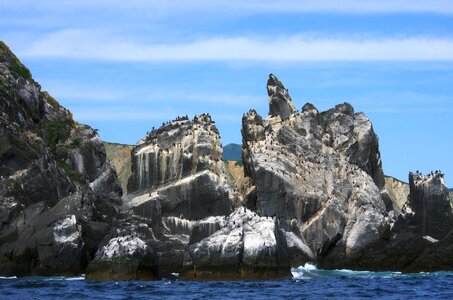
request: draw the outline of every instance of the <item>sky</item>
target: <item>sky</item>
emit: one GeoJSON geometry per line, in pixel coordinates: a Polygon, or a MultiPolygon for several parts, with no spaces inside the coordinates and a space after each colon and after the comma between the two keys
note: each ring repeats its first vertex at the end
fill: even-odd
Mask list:
{"type": "Polygon", "coordinates": [[[0,37],[31,71],[35,80],[64,106],[72,111],[75,119],[98,129],[102,139],[111,142],[134,144],[152,128],[178,116],[210,112],[218,127],[224,144],[241,142],[241,115],[253,107],[264,117],[268,114],[266,83],[269,73],[273,73],[283,82],[299,110],[308,101],[322,111],[347,101],[368,116],[379,138],[384,173],[407,182],[407,173],[418,169],[424,173],[439,169],[446,173],[447,184],[453,185],[453,164],[451,158],[453,123],[453,1],[447,0],[312,1],[224,0],[159,1],[151,0],[84,0],[72,1],[0,0],[0,37]]]}

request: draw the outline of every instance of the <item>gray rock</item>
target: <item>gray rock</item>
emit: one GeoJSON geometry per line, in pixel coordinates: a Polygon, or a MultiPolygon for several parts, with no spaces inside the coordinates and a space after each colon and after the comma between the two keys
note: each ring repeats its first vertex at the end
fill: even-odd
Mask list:
{"type": "Polygon", "coordinates": [[[444,175],[437,171],[425,176],[415,173],[409,173],[409,180],[410,192],[409,201],[403,209],[412,214],[413,221],[418,225],[417,233],[423,236],[430,236],[435,239],[442,240],[453,228],[453,216],[452,209],[449,202],[449,193],[444,179],[444,175]]]}
{"type": "Polygon", "coordinates": [[[226,215],[230,213],[233,196],[233,192],[228,183],[222,158],[222,150],[220,138],[216,126],[208,114],[197,116],[191,121],[184,117],[175,120],[152,132],[132,149],[132,167],[133,173],[129,181],[128,194],[124,198],[124,209],[135,209],[149,202],[159,201],[162,216],[173,216],[193,220],[200,219],[213,215],[226,215]]]}
{"type": "MultiPolygon", "coordinates": [[[[377,139],[370,122],[362,113],[355,113],[349,104],[342,104],[324,113],[319,113],[313,105],[307,104],[300,113],[294,111],[284,118],[274,113],[271,106],[267,120],[256,122],[261,119],[253,110],[243,117],[243,154],[245,174],[251,178],[252,186],[256,187],[256,199],[247,198],[247,206],[256,208],[259,213],[266,216],[275,216],[282,219],[288,228],[290,221],[295,219],[302,236],[313,253],[319,258],[329,255],[341,255],[338,259],[355,256],[370,243],[379,238],[385,219],[386,209],[378,188],[383,186],[383,178],[377,139]],[[331,252],[336,247],[343,250],[331,252]]],[[[272,81],[277,82],[273,76],[272,81]]]]}
{"type": "Polygon", "coordinates": [[[401,214],[403,207],[408,200],[409,194],[410,193],[409,188],[409,184],[403,182],[399,180],[389,176],[385,176],[385,188],[381,191],[381,195],[386,204],[387,210],[395,212],[395,216],[401,214]]]}
{"type": "Polygon", "coordinates": [[[90,263],[86,272],[87,279],[94,280],[154,280],[158,279],[158,268],[155,255],[153,251],[154,246],[153,242],[155,239],[153,232],[149,225],[141,220],[132,218],[121,221],[120,226],[116,229],[112,230],[111,234],[102,242],[94,258],[90,263]]]}
{"type": "Polygon", "coordinates": [[[272,74],[270,74],[267,84],[267,89],[269,97],[269,115],[274,116],[280,116],[281,119],[286,119],[292,114],[296,112],[296,109],[289,95],[287,90],[279,80],[272,74]]]}
{"type": "Polygon", "coordinates": [[[0,236],[0,275],[70,275],[82,273],[96,251],[99,242],[108,231],[107,225],[116,219],[121,201],[121,191],[114,172],[106,160],[104,148],[96,132],[88,126],[78,124],[72,118],[72,114],[47,93],[40,91],[40,86],[32,78],[30,73],[11,52],[6,45],[0,42],[0,236]]]}
{"type": "Polygon", "coordinates": [[[227,223],[219,222],[220,229],[200,241],[190,245],[184,257],[183,268],[179,278],[193,280],[215,280],[274,279],[291,278],[290,273],[285,233],[280,227],[276,218],[261,217],[247,209],[239,207],[227,219],[227,223]]]}
{"type": "MultiPolygon", "coordinates": [[[[361,253],[361,259],[346,261],[336,267],[345,267],[372,270],[387,270],[409,272],[426,272],[444,270],[453,270],[453,262],[451,258],[452,241],[451,234],[453,230],[452,209],[448,202],[447,190],[444,179],[443,174],[439,173],[427,176],[422,176],[417,172],[409,174],[409,180],[410,192],[409,199],[402,208],[400,214],[394,218],[387,218],[385,227],[379,239],[369,244],[361,253]]],[[[327,261],[327,266],[333,263],[327,261]]]]}

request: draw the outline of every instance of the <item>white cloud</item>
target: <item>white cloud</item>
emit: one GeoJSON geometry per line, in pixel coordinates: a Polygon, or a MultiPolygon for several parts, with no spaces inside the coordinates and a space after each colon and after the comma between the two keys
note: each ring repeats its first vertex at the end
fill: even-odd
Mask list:
{"type": "MultiPolygon", "coordinates": [[[[122,106],[120,107],[104,107],[100,108],[94,107],[88,108],[78,107],[70,109],[72,110],[75,119],[81,122],[106,121],[154,121],[156,125],[169,120],[175,119],[178,113],[170,108],[160,108],[158,110],[142,107],[128,107],[122,106]]],[[[242,114],[227,113],[204,110],[196,111],[184,112],[191,118],[196,114],[204,113],[209,111],[212,116],[214,121],[220,121],[228,123],[240,124],[242,114]]]]}
{"type": "Polygon", "coordinates": [[[264,37],[215,37],[200,39],[189,42],[176,44],[156,43],[145,43],[120,36],[110,35],[98,32],[71,29],[59,31],[44,36],[22,47],[18,47],[17,51],[21,57],[39,57],[85,59],[112,61],[147,61],[151,62],[168,61],[279,61],[424,61],[434,61],[453,60],[453,39],[428,37],[382,38],[373,39],[368,36],[364,38],[331,37],[281,36],[272,38],[264,37]]]}
{"type": "Polygon", "coordinates": [[[180,103],[190,104],[199,103],[199,104],[220,106],[227,105],[233,105],[236,107],[248,107],[251,105],[259,104],[263,99],[254,95],[235,94],[203,91],[205,92],[195,92],[188,88],[176,87],[173,91],[167,88],[158,90],[154,87],[142,87],[138,86],[133,88],[129,86],[121,87],[112,87],[82,84],[77,82],[70,84],[66,82],[57,80],[51,80],[43,83],[44,88],[54,97],[67,103],[73,103],[94,102],[116,104],[126,101],[130,103],[139,104],[162,103],[163,100],[166,103],[180,103]]]}
{"type": "Polygon", "coordinates": [[[119,91],[115,91],[111,89],[87,86],[80,85],[79,83],[75,83],[69,84],[56,81],[52,81],[50,82],[46,82],[45,89],[57,99],[73,99],[79,101],[102,101],[109,102],[119,100],[124,96],[123,92],[119,91]]]}
{"type": "Polygon", "coordinates": [[[167,111],[159,110],[159,112],[146,110],[142,108],[118,107],[104,107],[99,109],[93,108],[76,108],[72,109],[75,119],[82,122],[103,121],[139,121],[152,120],[157,121],[168,120],[173,118],[176,116],[172,113],[167,111]]]}
{"type": "Polygon", "coordinates": [[[60,11],[79,9],[113,9],[124,10],[128,9],[137,11],[148,10],[154,13],[169,13],[185,11],[191,11],[196,12],[217,10],[223,13],[234,12],[244,12],[253,14],[264,12],[322,12],[371,14],[380,13],[422,13],[453,14],[453,4],[451,0],[340,0],[282,0],[278,1],[272,0],[250,0],[246,1],[224,0],[194,0],[190,1],[184,0],[161,1],[153,0],[130,0],[126,1],[122,0],[81,0],[73,1],[69,0],[65,1],[57,0],[40,1],[30,0],[18,0],[14,1],[4,1],[0,3],[0,7],[7,8],[34,8],[43,10],[60,11]]]}

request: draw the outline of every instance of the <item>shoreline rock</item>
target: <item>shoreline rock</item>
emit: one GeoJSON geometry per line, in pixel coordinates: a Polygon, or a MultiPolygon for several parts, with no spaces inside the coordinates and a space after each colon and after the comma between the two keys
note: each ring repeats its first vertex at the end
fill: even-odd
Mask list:
{"type": "Polygon", "coordinates": [[[50,275],[74,275],[86,272],[88,280],[159,280],[180,272],[180,280],[258,280],[291,278],[290,267],[312,263],[327,269],[345,268],[363,270],[417,272],[423,271],[452,270],[453,220],[452,206],[444,175],[438,170],[423,177],[419,172],[409,173],[409,185],[383,176],[378,140],[371,123],[363,113],[356,113],[349,103],[340,104],[325,112],[320,112],[309,102],[298,112],[283,84],[272,73],[268,79],[269,114],[265,119],[252,109],[242,119],[242,144],[243,174],[239,171],[240,165],[223,163],[220,134],[209,114],[202,114],[191,120],[186,116],[177,118],[150,132],[129,151],[123,149],[128,156],[118,165],[124,190],[130,161],[130,175],[124,197],[115,170],[107,159],[107,154],[96,130],[73,120],[71,113],[44,91],[4,43],[0,42],[0,276],[50,275]]]}

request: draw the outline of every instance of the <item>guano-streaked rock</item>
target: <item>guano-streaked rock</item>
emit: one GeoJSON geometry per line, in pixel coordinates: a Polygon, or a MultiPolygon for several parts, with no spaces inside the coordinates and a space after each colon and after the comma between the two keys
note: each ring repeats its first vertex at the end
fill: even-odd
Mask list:
{"type": "Polygon", "coordinates": [[[184,259],[182,272],[179,278],[187,280],[245,280],[268,279],[282,279],[291,277],[287,249],[285,233],[280,227],[276,218],[266,217],[261,217],[246,208],[239,207],[232,214],[227,217],[226,222],[220,222],[220,229],[198,242],[191,244],[187,250],[184,259]]]}
{"type": "Polygon", "coordinates": [[[209,114],[197,116],[192,122],[185,117],[177,119],[153,131],[132,150],[132,174],[128,187],[129,194],[124,197],[124,207],[137,209],[148,202],[159,201],[163,216],[174,216],[194,220],[213,215],[226,215],[230,213],[233,196],[232,190],[228,184],[222,159],[222,150],[220,137],[217,129],[209,114]]]}
{"type": "MultiPolygon", "coordinates": [[[[286,117],[273,113],[274,109],[271,104],[268,118],[264,120],[253,110],[243,117],[243,158],[246,175],[250,177],[256,189],[256,197],[246,197],[246,205],[264,216],[274,216],[282,219],[289,227],[291,220],[296,220],[298,224],[294,230],[319,259],[330,254],[340,259],[354,255],[378,238],[383,227],[386,210],[378,189],[383,186],[383,178],[377,138],[369,121],[363,113],[355,113],[350,105],[345,103],[321,114],[312,104],[305,105],[301,112],[291,111],[286,117]]],[[[275,76],[271,75],[270,82],[276,82],[275,76]]]]}

